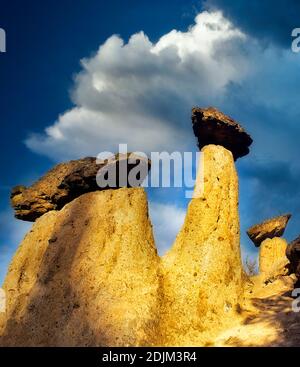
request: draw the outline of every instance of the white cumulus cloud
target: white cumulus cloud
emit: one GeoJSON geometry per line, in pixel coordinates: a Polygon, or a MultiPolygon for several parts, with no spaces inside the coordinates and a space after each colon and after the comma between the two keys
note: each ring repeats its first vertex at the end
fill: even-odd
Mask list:
{"type": "Polygon", "coordinates": [[[191,107],[198,104],[205,105],[220,97],[228,84],[242,79],[248,72],[248,60],[239,48],[246,41],[246,36],[236,28],[219,12],[202,12],[195,19],[195,23],[185,32],[174,30],[161,37],[155,44],[142,32],[134,34],[126,44],[118,35],[113,35],[101,46],[93,57],[81,60],[82,70],[76,77],[72,95],[75,107],[61,114],[56,121],[41,134],[32,134],[26,141],[27,146],[34,151],[51,157],[58,161],[88,155],[96,155],[102,151],[116,151],[119,143],[127,143],[130,150],[147,152],[154,151],[182,149],[195,146],[188,118],[191,107]]]}

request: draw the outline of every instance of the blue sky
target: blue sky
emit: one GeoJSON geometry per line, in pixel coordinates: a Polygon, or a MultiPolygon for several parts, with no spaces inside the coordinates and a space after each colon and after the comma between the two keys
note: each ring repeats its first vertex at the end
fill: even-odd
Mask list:
{"type": "MultiPolygon", "coordinates": [[[[245,236],[245,230],[259,220],[290,211],[293,215],[285,235],[290,241],[300,233],[300,201],[299,194],[300,164],[299,160],[300,108],[300,55],[291,52],[291,30],[300,26],[300,3],[295,0],[274,2],[270,0],[242,1],[208,0],[204,2],[188,0],[156,1],[49,1],[10,1],[0,0],[0,27],[5,29],[7,36],[7,53],[0,55],[1,136],[0,217],[0,282],[3,278],[9,261],[23,235],[30,225],[14,219],[9,207],[9,189],[16,184],[29,184],[59,161],[116,149],[118,143],[128,142],[133,150],[197,150],[190,123],[190,110],[193,105],[214,105],[238,120],[251,134],[254,141],[250,155],[237,162],[240,180],[240,208],[243,252],[255,255],[255,249],[245,236]]],[[[151,210],[158,244],[161,250],[170,245],[182,221],[187,203],[181,190],[150,189],[151,210]],[[170,216],[175,224],[170,226],[170,216]]]]}

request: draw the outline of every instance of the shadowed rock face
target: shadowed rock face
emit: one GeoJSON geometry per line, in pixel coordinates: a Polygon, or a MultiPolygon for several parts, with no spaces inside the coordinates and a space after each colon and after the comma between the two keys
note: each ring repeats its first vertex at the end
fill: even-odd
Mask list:
{"type": "Polygon", "coordinates": [[[111,188],[115,188],[137,186],[143,182],[150,168],[150,161],[145,158],[130,154],[116,155],[100,164],[96,164],[96,158],[90,157],[59,164],[57,165],[31,186],[27,188],[24,186],[16,186],[11,193],[11,204],[15,211],[15,217],[22,220],[31,221],[35,221],[37,218],[51,210],[58,210],[82,194],[95,191],[111,188]],[[116,170],[117,175],[113,187],[99,187],[96,180],[97,175],[105,178],[108,171],[116,170]],[[132,186],[128,181],[129,172],[140,163],[141,172],[132,186]],[[120,164],[125,170],[121,172],[122,178],[118,175],[120,164]]]}
{"type": "Polygon", "coordinates": [[[220,145],[231,151],[235,160],[249,153],[249,147],[252,143],[252,139],[240,125],[231,118],[227,116],[213,107],[207,108],[192,108],[192,121],[194,133],[198,140],[199,149],[209,144],[220,145]]]}
{"type": "Polygon", "coordinates": [[[300,287],[300,236],[293,241],[289,244],[286,251],[286,255],[290,262],[289,266],[289,270],[290,274],[295,274],[297,278],[297,280],[296,287],[300,287]]]}
{"type": "Polygon", "coordinates": [[[255,225],[248,230],[247,233],[249,237],[254,243],[256,247],[259,247],[262,242],[267,238],[271,239],[275,237],[281,237],[284,233],[286,227],[290,218],[291,218],[291,214],[287,214],[281,216],[275,217],[265,221],[259,224],[255,225]]]}

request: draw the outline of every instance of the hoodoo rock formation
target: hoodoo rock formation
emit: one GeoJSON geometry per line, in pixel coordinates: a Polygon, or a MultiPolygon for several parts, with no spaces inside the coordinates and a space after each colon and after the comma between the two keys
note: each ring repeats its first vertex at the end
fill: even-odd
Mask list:
{"type": "Polygon", "coordinates": [[[204,175],[198,178],[194,193],[194,197],[190,202],[184,224],[171,250],[163,257],[164,285],[164,293],[167,304],[163,318],[166,324],[166,345],[196,345],[201,343],[199,337],[211,335],[224,327],[228,321],[237,316],[241,306],[245,275],[243,271],[240,252],[240,236],[238,206],[238,179],[235,167],[234,160],[248,153],[252,139],[239,125],[230,118],[213,108],[204,109],[194,108],[192,112],[192,121],[195,134],[198,138],[202,154],[198,175],[204,175]],[[198,335],[201,330],[202,336],[198,335]]]}
{"type": "Polygon", "coordinates": [[[281,216],[275,217],[253,226],[247,231],[248,236],[254,243],[256,247],[260,247],[259,258],[259,267],[260,273],[272,273],[278,275],[285,275],[287,271],[288,260],[286,256],[287,243],[284,239],[280,238],[282,236],[291,217],[291,214],[287,214],[281,216]]]}
{"type": "Polygon", "coordinates": [[[287,225],[291,217],[291,214],[286,214],[269,219],[259,224],[257,224],[248,229],[247,233],[249,237],[258,248],[265,239],[271,239],[275,237],[280,237],[283,235],[287,225]]]}
{"type": "Polygon", "coordinates": [[[23,241],[11,264],[3,287],[7,296],[7,309],[5,315],[0,313],[0,346],[125,346],[152,345],[154,338],[158,337],[159,306],[161,302],[159,267],[159,259],[155,246],[149,219],[146,195],[143,188],[122,188],[118,190],[108,190],[84,194],[67,205],[61,211],[51,211],[37,220],[23,241]]]}
{"type": "Polygon", "coordinates": [[[113,186],[100,188],[96,181],[97,175],[102,171],[112,170],[116,168],[116,173],[118,173],[119,164],[123,166],[126,176],[126,181],[121,182],[120,177],[116,175],[115,184],[115,188],[132,186],[127,180],[128,175],[133,168],[139,165],[141,173],[145,174],[139,178],[139,183],[142,183],[150,167],[150,161],[143,157],[142,157],[130,153],[126,154],[118,154],[98,164],[96,158],[90,157],[59,164],[52,169],[30,187],[20,186],[13,188],[11,195],[11,204],[15,211],[15,217],[19,219],[30,221],[35,221],[37,218],[51,210],[59,210],[65,205],[84,193],[107,189],[113,186]]]}
{"type": "MultiPolygon", "coordinates": [[[[260,276],[248,277],[243,270],[240,249],[240,230],[238,208],[238,178],[234,161],[248,153],[252,139],[238,123],[214,108],[194,108],[192,112],[193,128],[202,153],[193,197],[188,207],[184,224],[172,247],[162,258],[158,256],[149,219],[147,198],[144,189],[139,187],[151,164],[146,158],[138,157],[132,161],[128,157],[119,155],[98,165],[95,158],[87,158],[58,165],[29,188],[18,187],[13,190],[11,199],[17,218],[34,221],[32,229],[25,237],[11,263],[3,286],[7,301],[5,313],[0,313],[0,346],[192,346],[215,345],[285,345],[284,334],[300,324],[295,316],[291,317],[291,298],[283,295],[295,285],[292,276],[281,273],[282,277],[266,281],[260,276]],[[105,181],[107,170],[125,165],[125,178],[117,175],[114,187],[98,187],[99,168],[105,181]],[[134,186],[128,176],[135,172],[138,164],[144,166],[134,186]],[[273,310],[274,296],[279,303],[273,310]]],[[[280,238],[291,215],[272,219],[249,229],[248,235],[260,249],[260,267],[263,272],[272,270],[279,260],[286,260],[285,251],[290,260],[291,271],[299,272],[299,238],[286,248],[286,242],[280,238]]],[[[300,341],[298,336],[293,343],[300,341]]]]}
{"type": "Polygon", "coordinates": [[[193,198],[190,202],[184,224],[171,250],[163,257],[164,285],[164,292],[166,303],[166,314],[162,314],[165,325],[167,345],[199,345],[203,333],[207,333],[212,337],[213,332],[217,332],[231,319],[237,316],[243,291],[243,281],[244,277],[240,253],[240,240],[238,206],[238,180],[234,164],[232,153],[221,146],[210,145],[202,148],[203,156],[202,162],[204,169],[204,189],[201,196],[193,198]]]}

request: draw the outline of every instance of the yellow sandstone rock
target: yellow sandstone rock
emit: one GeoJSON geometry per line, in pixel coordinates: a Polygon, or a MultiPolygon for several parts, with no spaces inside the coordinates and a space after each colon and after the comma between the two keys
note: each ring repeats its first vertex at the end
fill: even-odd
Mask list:
{"type": "Polygon", "coordinates": [[[203,149],[202,169],[198,170],[200,175],[204,172],[204,191],[200,187],[202,180],[198,177],[194,196],[189,206],[184,225],[173,247],[161,261],[155,248],[145,192],[140,188],[110,190],[82,195],[67,205],[60,211],[47,213],[36,221],[31,231],[25,238],[13,260],[3,287],[8,296],[7,313],[0,324],[0,345],[68,346],[87,345],[112,346],[143,345],[201,345],[225,326],[227,321],[237,315],[243,288],[243,273],[240,256],[238,204],[238,180],[231,152],[220,146],[209,145],[203,149]]]}
{"type": "Polygon", "coordinates": [[[154,243],[151,224],[149,220],[146,193],[140,188],[123,189],[89,193],[81,196],[67,205],[60,211],[47,213],[36,221],[31,231],[24,239],[11,264],[3,287],[7,295],[7,313],[0,321],[0,345],[27,346],[123,346],[152,345],[158,336],[159,307],[161,300],[160,290],[159,259],[154,243]]]}
{"type": "MultiPolygon", "coordinates": [[[[195,192],[202,193],[190,201],[183,227],[178,235],[172,248],[163,258],[164,287],[165,305],[162,318],[165,341],[166,345],[182,346],[187,345],[200,345],[204,339],[208,340],[208,335],[212,337],[216,333],[238,314],[243,288],[244,272],[243,274],[240,252],[240,240],[238,206],[238,180],[232,153],[221,146],[209,145],[202,149],[203,156],[202,160],[204,175],[204,190],[195,187],[195,192]]],[[[198,170],[200,175],[202,170],[198,170]]]]}
{"type": "MultiPolygon", "coordinates": [[[[294,280],[285,274],[287,243],[279,237],[262,241],[260,252],[260,276],[246,278],[241,262],[238,205],[238,180],[234,160],[248,153],[252,138],[229,117],[212,108],[204,109],[195,108],[192,117],[194,130],[203,153],[193,198],[189,205],[184,224],[171,249],[161,260],[158,256],[149,219],[146,194],[142,188],[125,188],[86,193],[66,205],[59,211],[51,211],[38,218],[24,239],[13,259],[3,286],[7,298],[6,313],[0,313],[0,346],[181,346],[226,345],[246,346],[257,345],[287,345],[290,337],[294,345],[299,345],[298,318],[292,311],[292,298],[284,294],[292,289],[294,280]]],[[[251,229],[249,235],[257,246],[266,236],[282,234],[290,217],[286,216],[283,222],[275,218],[251,229]]],[[[12,192],[19,204],[25,188],[19,187],[12,192]]]]}
{"type": "Polygon", "coordinates": [[[286,255],[287,246],[288,246],[287,242],[283,238],[275,237],[271,239],[267,239],[263,241],[260,247],[259,258],[259,267],[260,273],[268,273],[272,272],[275,275],[284,275],[284,267],[288,262],[286,255]]]}

